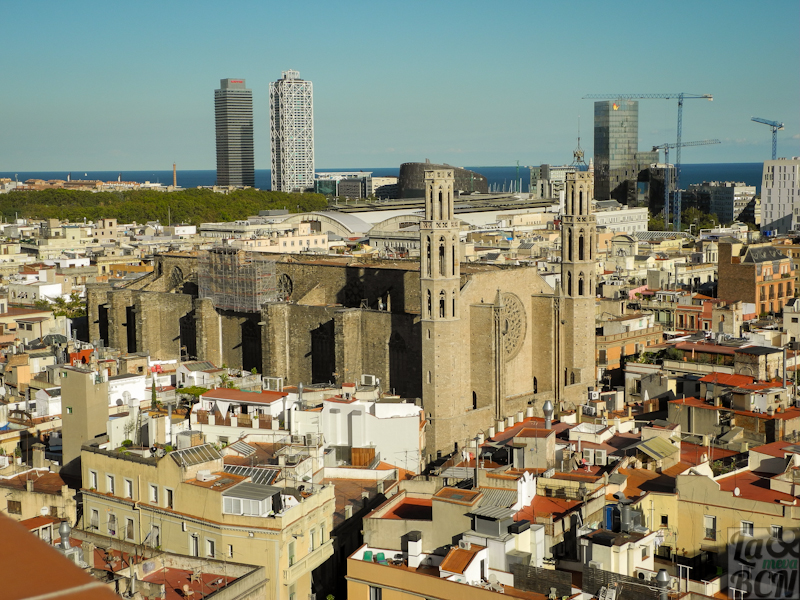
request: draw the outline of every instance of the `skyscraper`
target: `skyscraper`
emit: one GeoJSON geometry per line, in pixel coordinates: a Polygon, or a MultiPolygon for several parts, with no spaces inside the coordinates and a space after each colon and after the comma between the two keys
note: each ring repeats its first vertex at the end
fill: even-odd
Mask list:
{"type": "Polygon", "coordinates": [[[314,187],[314,135],[313,112],[313,91],[311,82],[300,79],[297,71],[290,70],[282,72],[282,78],[275,82],[270,83],[270,130],[271,152],[271,190],[284,192],[304,191],[314,187]]]}
{"type": "Polygon", "coordinates": [[[244,79],[221,79],[219,89],[215,90],[216,151],[217,155],[217,186],[255,186],[254,169],[253,120],[252,91],[246,88],[244,79]]]}
{"type": "Polygon", "coordinates": [[[595,192],[597,200],[615,199],[627,205],[631,195],[635,201],[636,183],[639,171],[637,159],[638,145],[638,102],[629,100],[617,100],[613,101],[599,101],[594,103],[594,144],[595,192]]]}

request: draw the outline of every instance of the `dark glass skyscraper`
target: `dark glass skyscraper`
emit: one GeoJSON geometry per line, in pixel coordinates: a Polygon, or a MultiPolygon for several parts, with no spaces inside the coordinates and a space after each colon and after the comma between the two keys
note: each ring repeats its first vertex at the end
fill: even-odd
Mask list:
{"type": "Polygon", "coordinates": [[[244,79],[221,79],[219,89],[215,90],[216,149],[217,159],[217,186],[255,186],[254,167],[253,120],[252,90],[246,88],[244,79]]]}
{"type": "Polygon", "coordinates": [[[635,195],[636,182],[638,177],[639,167],[636,155],[638,150],[638,102],[629,100],[616,100],[614,101],[599,101],[594,103],[594,159],[595,195],[598,200],[615,199],[627,205],[631,191],[635,195]]]}

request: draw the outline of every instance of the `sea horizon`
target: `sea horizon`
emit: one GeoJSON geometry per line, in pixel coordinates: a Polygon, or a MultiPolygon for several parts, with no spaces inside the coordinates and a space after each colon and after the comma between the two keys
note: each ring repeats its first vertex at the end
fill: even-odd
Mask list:
{"type": "MultiPolygon", "coordinates": [[[[119,178],[123,181],[146,182],[171,184],[173,175],[172,169],[104,170],[55,170],[32,171],[0,171],[0,177],[25,181],[29,179],[67,179],[69,174],[73,180],[85,179],[90,180],[113,181],[119,178]]],[[[747,185],[754,186],[760,191],[763,162],[745,163],[703,163],[685,164],[681,166],[681,188],[706,181],[730,181],[743,182],[747,185]]],[[[529,191],[530,166],[484,166],[462,166],[486,176],[490,187],[499,191],[510,190],[512,183],[519,177],[522,181],[521,192],[529,191]]],[[[216,169],[177,169],[177,184],[184,189],[213,186],[216,180],[216,169]]],[[[314,172],[370,172],[375,176],[398,176],[398,167],[335,167],[317,168],[314,172]]],[[[270,169],[255,169],[256,188],[270,190],[270,169]]]]}

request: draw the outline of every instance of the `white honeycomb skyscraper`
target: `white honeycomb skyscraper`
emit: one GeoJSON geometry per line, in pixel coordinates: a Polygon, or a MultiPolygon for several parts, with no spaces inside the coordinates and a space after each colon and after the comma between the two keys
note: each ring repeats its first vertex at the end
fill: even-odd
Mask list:
{"type": "Polygon", "coordinates": [[[313,90],[311,82],[300,79],[297,71],[290,70],[282,72],[282,78],[270,85],[271,190],[276,191],[294,192],[311,189],[314,185],[314,134],[313,111],[313,90]]]}

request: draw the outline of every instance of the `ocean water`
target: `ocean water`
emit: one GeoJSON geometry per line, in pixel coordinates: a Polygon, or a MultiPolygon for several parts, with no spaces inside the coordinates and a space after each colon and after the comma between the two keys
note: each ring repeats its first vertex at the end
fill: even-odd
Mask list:
{"type": "MultiPolygon", "coordinates": [[[[755,186],[760,191],[763,163],[710,163],[708,164],[684,164],[681,168],[681,186],[684,190],[688,185],[705,181],[739,181],[755,186]]],[[[509,190],[519,176],[522,181],[521,191],[527,192],[529,188],[530,172],[528,167],[504,166],[467,166],[466,168],[476,171],[487,177],[490,188],[500,191],[509,190]]],[[[143,171],[71,171],[72,180],[85,179],[108,181],[116,180],[119,176],[124,181],[172,183],[172,170],[161,170],[143,171]]],[[[185,188],[214,185],[216,178],[216,170],[190,170],[178,171],[177,176],[178,185],[185,188]]],[[[69,171],[47,171],[43,172],[0,172],[0,179],[5,177],[22,181],[29,179],[66,179],[69,171]]],[[[371,171],[374,176],[398,176],[399,167],[391,168],[319,168],[318,172],[345,171],[371,171]]],[[[270,169],[257,169],[255,173],[255,187],[262,189],[270,189],[270,169]]]]}

